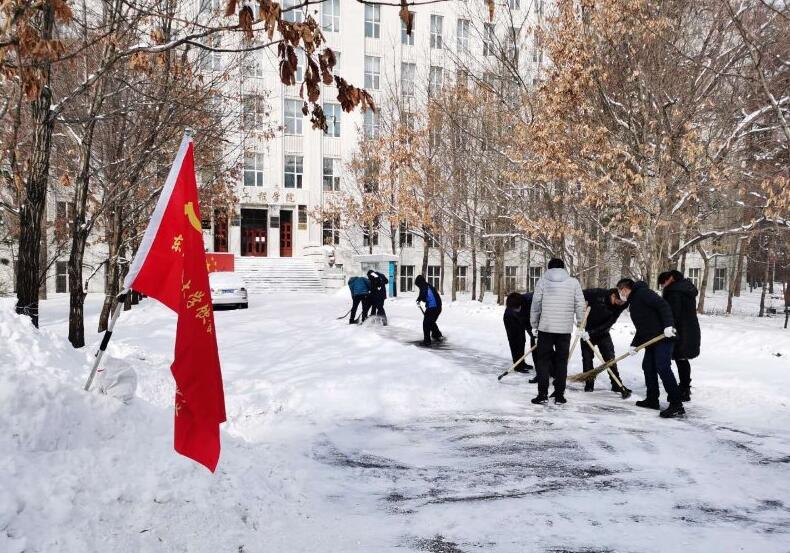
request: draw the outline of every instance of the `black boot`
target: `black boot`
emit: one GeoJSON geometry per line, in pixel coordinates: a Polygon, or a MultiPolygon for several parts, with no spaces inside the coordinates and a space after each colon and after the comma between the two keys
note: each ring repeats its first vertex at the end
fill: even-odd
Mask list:
{"type": "Polygon", "coordinates": [[[566,404],[567,402],[563,394],[558,394],[555,392],[554,396],[554,400],[555,404],[566,404]]]}
{"type": "Polygon", "coordinates": [[[685,410],[682,403],[674,403],[670,404],[668,408],[660,412],[660,417],[665,418],[674,418],[681,417],[685,415],[685,410]]]}
{"type": "Polygon", "coordinates": [[[534,384],[538,382],[538,377],[536,376],[532,378],[527,382],[534,384]]]}
{"type": "Polygon", "coordinates": [[[681,386],[679,392],[680,390],[680,397],[682,402],[690,402],[691,400],[691,396],[690,387],[686,386],[681,386]]]}
{"type": "Polygon", "coordinates": [[[622,399],[627,399],[632,395],[632,391],[626,387],[623,387],[620,391],[620,392],[622,399]]]}
{"type": "Polygon", "coordinates": [[[517,368],[513,370],[516,372],[522,373],[526,373],[530,372],[533,368],[531,365],[525,364],[523,363],[517,367],[517,368]]]}
{"type": "Polygon", "coordinates": [[[538,404],[544,405],[548,403],[548,397],[539,394],[539,395],[531,400],[532,403],[537,405],[538,404]]]}
{"type": "Polygon", "coordinates": [[[658,410],[660,409],[660,404],[658,399],[645,399],[636,402],[635,405],[639,407],[658,410]]]}
{"type": "Polygon", "coordinates": [[[593,392],[594,390],[594,381],[589,380],[585,382],[584,392],[593,392]]]}

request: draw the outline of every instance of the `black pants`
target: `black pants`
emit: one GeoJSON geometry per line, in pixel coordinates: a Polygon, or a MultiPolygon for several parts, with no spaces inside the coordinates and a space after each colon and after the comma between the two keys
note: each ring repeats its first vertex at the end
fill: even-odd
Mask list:
{"type": "Polygon", "coordinates": [[[549,380],[551,375],[554,379],[554,388],[556,395],[564,395],[566,386],[568,357],[571,338],[570,334],[549,333],[540,331],[538,335],[535,359],[537,372],[539,396],[548,396],[549,380]]]}
{"type": "MultiPolygon", "coordinates": [[[[504,322],[513,363],[524,356],[526,343],[526,334],[523,326],[517,321],[507,318],[504,322]]],[[[515,369],[521,369],[528,365],[524,359],[515,369]]],[[[535,337],[530,333],[530,349],[535,343],[535,337]]]]}
{"type": "Polygon", "coordinates": [[[360,304],[362,305],[362,321],[365,321],[368,316],[368,312],[370,308],[370,304],[368,295],[356,295],[352,297],[352,306],[350,314],[350,323],[355,320],[356,316],[357,309],[360,304]]]}
{"type": "Polygon", "coordinates": [[[679,386],[682,390],[683,388],[688,389],[691,387],[691,378],[690,374],[691,368],[689,360],[685,359],[676,359],[675,361],[678,371],[679,382],[679,386]]]}
{"type": "Polygon", "coordinates": [[[441,313],[441,307],[435,307],[433,308],[427,308],[424,315],[423,324],[424,341],[427,343],[431,343],[431,337],[438,340],[443,336],[436,323],[436,322],[441,313]]]}
{"type": "Polygon", "coordinates": [[[386,324],[386,313],[384,309],[384,304],[386,297],[382,295],[371,295],[370,301],[371,307],[370,316],[380,316],[386,324]]]}
{"type": "Polygon", "coordinates": [[[659,401],[660,391],[658,385],[658,379],[660,378],[665,389],[670,403],[681,403],[680,394],[677,382],[671,368],[671,364],[672,350],[675,343],[671,340],[662,340],[656,344],[645,349],[642,366],[645,377],[646,390],[646,399],[659,401]]]}
{"type": "MultiPolygon", "coordinates": [[[[608,361],[616,357],[613,343],[609,331],[600,335],[590,338],[590,342],[598,348],[604,360],[608,361]]],[[[592,349],[584,340],[581,340],[581,347],[583,366],[583,371],[586,372],[592,369],[601,362],[596,358],[592,349]]],[[[621,391],[617,381],[610,375],[611,386],[613,391],[621,391]]],[[[609,368],[615,376],[620,379],[618,369],[616,363],[609,368]]],[[[585,389],[594,390],[594,380],[590,379],[585,384],[585,389]]]]}

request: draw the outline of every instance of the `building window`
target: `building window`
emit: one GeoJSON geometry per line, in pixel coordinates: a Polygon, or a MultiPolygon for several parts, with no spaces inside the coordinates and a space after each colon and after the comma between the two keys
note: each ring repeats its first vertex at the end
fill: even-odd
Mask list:
{"type": "Polygon", "coordinates": [[[405,292],[409,292],[413,291],[414,287],[414,280],[415,266],[411,265],[403,265],[399,267],[400,281],[400,291],[405,292]]]}
{"type": "Polygon", "coordinates": [[[483,44],[483,55],[486,56],[495,55],[495,29],[493,24],[489,23],[484,23],[483,44]]]}
{"type": "Polygon", "coordinates": [[[459,53],[467,52],[469,48],[470,25],[470,21],[465,19],[457,19],[457,26],[456,36],[457,40],[457,49],[459,53]]]}
{"type": "Polygon", "coordinates": [[[412,63],[401,63],[401,85],[402,95],[405,97],[413,97],[415,93],[416,64],[412,63]]]}
{"type": "Polygon", "coordinates": [[[727,268],[715,268],[714,272],[713,289],[714,292],[726,289],[727,273],[727,268]]]}
{"type": "MultiPolygon", "coordinates": [[[[199,59],[200,68],[206,71],[222,71],[222,53],[216,51],[204,49],[200,54],[199,59]]],[[[204,43],[207,48],[221,48],[221,37],[217,34],[205,38],[204,43]]]]}
{"type": "Polygon", "coordinates": [[[68,291],[68,266],[67,262],[57,261],[56,264],[56,293],[64,293],[68,291]]]}
{"type": "Polygon", "coordinates": [[[325,103],[323,106],[323,110],[326,118],[327,126],[326,135],[332,137],[340,137],[341,129],[341,113],[342,113],[340,104],[332,103],[325,103]]]}
{"type": "Polygon", "coordinates": [[[514,292],[517,288],[517,266],[505,266],[505,289],[506,293],[514,292]]]}
{"type": "Polygon", "coordinates": [[[411,131],[414,131],[416,128],[416,118],[415,114],[407,111],[405,111],[400,113],[400,120],[401,124],[411,131]]]}
{"type": "Polygon", "coordinates": [[[298,230],[307,230],[308,214],[307,209],[307,205],[298,205],[298,230]]]}
{"type": "Polygon", "coordinates": [[[378,246],[379,240],[379,223],[378,218],[370,225],[363,227],[363,246],[378,246]]]}
{"type": "Polygon", "coordinates": [[[700,282],[701,278],[701,268],[689,268],[688,271],[687,278],[693,283],[695,287],[699,288],[701,284],[700,282]]]}
{"type": "Polygon", "coordinates": [[[413,239],[414,235],[408,228],[408,226],[404,223],[400,223],[399,228],[399,243],[401,248],[408,247],[413,247],[413,239]]]}
{"type": "Polygon", "coordinates": [[[292,23],[301,23],[304,19],[304,14],[301,7],[297,8],[293,7],[304,3],[300,0],[283,0],[282,5],[282,19],[292,23]]]}
{"type": "Polygon", "coordinates": [[[544,13],[544,4],[543,0],[536,0],[537,5],[536,6],[536,10],[539,17],[542,17],[544,13]]]}
{"type": "Polygon", "coordinates": [[[467,292],[467,274],[468,266],[457,266],[456,269],[457,284],[456,289],[457,292],[467,292]]]}
{"type": "Polygon", "coordinates": [[[341,160],[337,158],[324,157],[323,160],[323,190],[328,192],[340,190],[340,168],[341,160]]]}
{"type": "Polygon", "coordinates": [[[415,20],[416,16],[415,12],[409,12],[410,17],[412,24],[412,30],[411,34],[407,34],[407,29],[406,24],[401,18],[401,44],[409,46],[414,46],[415,26],[415,20]]]}
{"type": "Polygon", "coordinates": [[[301,189],[303,180],[303,157],[298,155],[286,155],[284,162],[284,188],[292,188],[301,189]]]}
{"type": "Polygon", "coordinates": [[[200,4],[199,11],[200,14],[213,13],[217,13],[223,10],[222,1],[220,0],[200,0],[200,4]]]}
{"type": "Polygon", "coordinates": [[[303,49],[297,48],[295,51],[297,58],[297,64],[294,77],[297,84],[303,81],[305,68],[306,64],[306,54],[303,49]]]}
{"type": "Polygon", "coordinates": [[[340,241],[340,218],[337,216],[324,219],[322,231],[324,245],[339,245],[340,241]]]}
{"type": "Polygon", "coordinates": [[[364,136],[368,138],[378,138],[380,133],[380,120],[379,113],[368,108],[364,113],[364,124],[363,128],[364,136]]]}
{"type": "Polygon", "coordinates": [[[258,129],[264,125],[264,118],[265,114],[263,97],[258,95],[246,95],[242,97],[242,122],[245,129],[250,130],[254,130],[258,129]]]}
{"type": "Polygon", "coordinates": [[[70,224],[74,221],[75,215],[75,202],[60,201],[56,201],[56,224],[65,226],[70,224]]]}
{"type": "Polygon", "coordinates": [[[380,38],[380,5],[365,4],[365,38],[380,38]]]}
{"type": "Polygon", "coordinates": [[[519,10],[520,8],[520,0],[507,0],[508,7],[512,10],[519,10]]]}
{"type": "Polygon", "coordinates": [[[424,242],[427,248],[436,248],[439,246],[438,241],[434,235],[430,233],[429,233],[424,236],[424,242]]]}
{"type": "Polygon", "coordinates": [[[322,5],[322,27],[325,32],[340,32],[340,0],[325,0],[322,5]]]}
{"type": "Polygon", "coordinates": [[[528,270],[528,291],[534,291],[537,283],[541,279],[542,275],[543,268],[539,266],[534,267],[532,265],[528,270]]]}
{"type": "Polygon", "coordinates": [[[244,157],[244,186],[263,186],[264,180],[263,163],[264,165],[264,154],[257,152],[245,152],[244,157]]]}
{"type": "Polygon", "coordinates": [[[364,61],[364,83],[366,89],[379,90],[380,86],[380,68],[381,58],[373,56],[365,56],[364,61]]]}
{"type": "Polygon", "coordinates": [[[437,289],[440,287],[441,275],[441,265],[428,265],[427,268],[427,273],[426,278],[427,282],[437,289]]]}
{"type": "Polygon", "coordinates": [[[430,47],[434,49],[441,49],[443,46],[442,32],[443,34],[443,17],[439,15],[430,15],[430,47]]]}
{"type": "Polygon", "coordinates": [[[302,135],[302,123],[303,119],[302,106],[302,102],[299,100],[287,99],[284,102],[284,128],[285,134],[294,135],[302,135]]]}
{"type": "Polygon", "coordinates": [[[507,52],[506,52],[508,59],[512,60],[517,61],[519,52],[518,44],[519,40],[519,28],[511,27],[508,34],[507,52]]]}
{"type": "Polygon", "coordinates": [[[261,55],[257,52],[248,52],[243,56],[242,68],[243,74],[245,78],[259,78],[263,77],[263,68],[261,55]]]}
{"type": "Polygon", "coordinates": [[[438,66],[430,66],[429,83],[429,89],[432,96],[437,96],[440,94],[443,84],[443,68],[438,66]]]}

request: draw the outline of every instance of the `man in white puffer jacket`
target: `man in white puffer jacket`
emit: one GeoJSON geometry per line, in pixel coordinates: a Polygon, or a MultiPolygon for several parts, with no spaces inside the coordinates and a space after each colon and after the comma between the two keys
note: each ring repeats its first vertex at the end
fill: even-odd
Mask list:
{"type": "Polygon", "coordinates": [[[566,403],[564,395],[566,384],[569,349],[573,331],[583,319],[586,304],[581,286],[577,279],[570,277],[562,260],[556,258],[549,260],[547,273],[536,283],[530,315],[532,328],[538,331],[537,346],[534,357],[536,365],[538,382],[538,396],[531,401],[536,404],[547,404],[550,373],[554,372],[554,393],[555,403],[562,404],[566,403]]]}

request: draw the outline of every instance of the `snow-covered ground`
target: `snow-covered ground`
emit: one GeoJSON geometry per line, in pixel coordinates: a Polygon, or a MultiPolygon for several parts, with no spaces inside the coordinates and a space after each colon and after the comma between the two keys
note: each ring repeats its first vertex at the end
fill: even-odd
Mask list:
{"type": "MultiPolygon", "coordinates": [[[[447,349],[427,350],[409,344],[420,337],[420,314],[410,296],[387,301],[391,326],[351,326],[336,318],[349,308],[346,295],[253,295],[248,310],[215,313],[229,420],[223,427],[223,452],[216,475],[172,451],[173,386],[169,371],[176,317],[150,299],[121,317],[108,353],[138,372],[137,398],[129,405],[81,388],[94,347],[75,353],[66,341],[67,298],[59,296],[44,303],[41,334],[11,313],[12,302],[0,299],[0,552],[343,552],[655,552],[790,552],[790,330],[781,329],[783,318],[703,317],[703,355],[692,364],[693,397],[684,420],[663,420],[632,405],[645,392],[638,358],[621,363],[621,373],[636,395],[626,402],[610,391],[604,377],[591,395],[572,384],[567,406],[532,406],[535,388],[519,373],[495,379],[510,364],[499,306],[466,301],[447,303],[438,324],[449,338],[447,349]]],[[[617,349],[623,351],[633,331],[626,314],[613,332],[617,349]]],[[[89,295],[87,328],[95,329],[101,297],[89,295]]],[[[577,350],[570,373],[581,368],[577,350]]]]}

